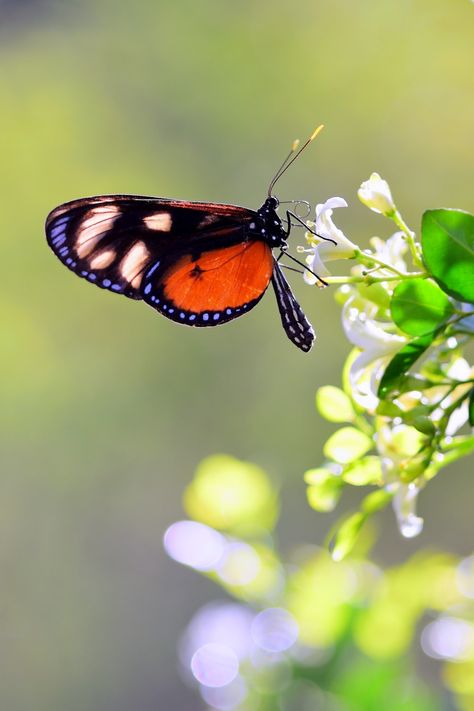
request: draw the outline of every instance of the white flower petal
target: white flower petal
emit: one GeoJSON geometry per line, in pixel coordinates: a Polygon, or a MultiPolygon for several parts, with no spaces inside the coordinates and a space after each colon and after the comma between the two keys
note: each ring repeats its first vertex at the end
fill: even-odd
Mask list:
{"type": "Polygon", "coordinates": [[[328,198],[325,203],[317,204],[316,207],[316,219],[318,219],[321,214],[327,210],[332,210],[339,207],[348,207],[347,203],[344,198],[338,197],[328,198]]]}
{"type": "Polygon", "coordinates": [[[377,387],[382,369],[388,359],[387,357],[379,358],[374,359],[372,354],[367,351],[362,351],[354,360],[351,365],[349,371],[349,381],[351,385],[353,398],[358,404],[369,412],[373,412],[377,406],[379,402],[377,395],[377,387]]]}
{"type": "Polygon", "coordinates": [[[451,436],[455,435],[459,429],[461,429],[468,420],[469,414],[469,409],[467,400],[464,400],[459,408],[453,411],[449,419],[448,423],[446,427],[446,435],[451,436]]]}
{"type": "MultiPolygon", "coordinates": [[[[338,196],[316,206],[316,220],[314,224],[314,232],[309,232],[305,235],[311,248],[304,250],[313,255],[307,262],[314,272],[321,276],[330,275],[329,270],[325,267],[325,262],[343,258],[352,258],[357,250],[357,246],[349,240],[340,229],[335,226],[332,220],[332,212],[334,208],[347,207],[346,201],[338,196]]],[[[309,272],[305,272],[304,277],[305,281],[310,284],[315,284],[317,280],[309,272]]]]}
{"type": "Polygon", "coordinates": [[[406,343],[406,339],[400,336],[388,333],[384,328],[375,321],[367,317],[352,306],[353,299],[349,299],[344,305],[342,313],[342,324],[347,338],[352,344],[361,349],[367,349],[372,353],[374,358],[393,353],[399,349],[406,343]]]}
{"type": "MultiPolygon", "coordinates": [[[[331,273],[329,271],[321,260],[317,251],[315,250],[312,254],[306,257],[306,262],[311,270],[316,274],[321,277],[327,276],[331,273]]],[[[303,277],[306,283],[313,285],[319,282],[314,275],[309,272],[310,271],[305,270],[303,277]]]]}
{"type": "MultiPolygon", "coordinates": [[[[377,237],[371,237],[370,242],[374,256],[386,263],[394,267],[400,271],[407,271],[407,265],[402,256],[408,251],[408,246],[404,234],[398,231],[385,241],[377,237]]],[[[384,272],[382,268],[379,271],[384,272]]]]}

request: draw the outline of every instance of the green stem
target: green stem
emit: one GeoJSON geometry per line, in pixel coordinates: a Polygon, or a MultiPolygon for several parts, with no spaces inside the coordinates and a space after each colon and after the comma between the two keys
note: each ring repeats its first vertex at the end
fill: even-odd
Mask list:
{"type": "Polygon", "coordinates": [[[413,262],[417,267],[422,268],[424,267],[421,257],[420,249],[415,240],[415,234],[404,221],[398,210],[395,210],[390,217],[404,234],[406,238],[411,254],[413,262]]]}
{"type": "Polygon", "coordinates": [[[474,449],[474,436],[470,437],[466,437],[462,442],[456,441],[449,445],[441,446],[438,451],[443,455],[442,461],[433,460],[431,463],[430,468],[433,472],[433,476],[439,472],[439,470],[443,468],[449,464],[469,455],[474,449]]]}
{"type": "Polygon", "coordinates": [[[387,269],[400,277],[404,276],[402,272],[401,272],[393,266],[381,260],[373,255],[364,253],[364,252],[358,250],[356,253],[355,259],[365,266],[371,268],[374,263],[379,268],[387,269]]]}
{"type": "Polygon", "coordinates": [[[427,276],[427,272],[423,271],[415,272],[394,276],[378,277],[371,277],[370,275],[362,276],[325,276],[324,279],[328,284],[340,284],[363,283],[371,284],[380,282],[399,281],[415,278],[422,278],[427,276]]]}
{"type": "Polygon", "coordinates": [[[474,311],[470,312],[464,312],[462,313],[458,311],[458,316],[449,321],[448,325],[454,324],[460,321],[470,317],[474,316],[474,311]]]}

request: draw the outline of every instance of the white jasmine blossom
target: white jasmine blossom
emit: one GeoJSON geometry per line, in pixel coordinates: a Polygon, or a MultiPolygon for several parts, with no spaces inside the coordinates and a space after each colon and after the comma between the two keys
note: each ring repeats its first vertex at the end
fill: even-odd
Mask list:
{"type": "Polygon", "coordinates": [[[361,202],[374,211],[385,216],[391,216],[396,210],[396,208],[388,183],[380,177],[378,173],[374,172],[367,181],[363,182],[358,191],[358,196],[361,202]]]}
{"type": "Polygon", "coordinates": [[[397,231],[385,241],[378,237],[371,237],[370,242],[373,249],[373,253],[376,258],[393,267],[401,272],[407,272],[407,265],[403,257],[406,253],[408,249],[405,237],[402,231],[397,231]]]}
{"type": "MultiPolygon", "coordinates": [[[[316,205],[316,217],[314,225],[314,231],[316,235],[310,232],[305,233],[310,247],[302,251],[309,252],[306,262],[312,271],[322,277],[331,274],[324,262],[345,258],[353,258],[358,250],[357,246],[348,239],[340,229],[336,227],[332,220],[333,209],[340,207],[347,207],[347,203],[342,197],[332,197],[324,203],[316,205]]],[[[315,276],[306,270],[303,277],[308,284],[314,284],[318,281],[315,276]]]]}
{"type": "Polygon", "coordinates": [[[407,338],[388,332],[390,324],[375,321],[353,306],[354,298],[349,298],[343,307],[342,316],[342,323],[345,334],[349,341],[361,351],[355,358],[350,367],[349,376],[354,398],[358,403],[372,413],[378,405],[377,389],[379,380],[386,365],[394,354],[406,344],[407,338]]]}

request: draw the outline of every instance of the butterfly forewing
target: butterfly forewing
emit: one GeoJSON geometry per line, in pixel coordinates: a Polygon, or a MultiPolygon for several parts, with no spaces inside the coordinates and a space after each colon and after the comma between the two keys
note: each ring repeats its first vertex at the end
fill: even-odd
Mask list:
{"type": "Polygon", "coordinates": [[[57,208],[47,217],[46,231],[49,244],[60,260],[75,273],[100,287],[138,299],[142,298],[142,284],[144,276],[152,267],[160,263],[164,256],[170,261],[186,254],[196,255],[205,250],[217,249],[219,245],[235,244],[242,242],[246,225],[255,219],[255,213],[242,207],[209,203],[200,203],[131,196],[100,196],[73,201],[57,208]]]}

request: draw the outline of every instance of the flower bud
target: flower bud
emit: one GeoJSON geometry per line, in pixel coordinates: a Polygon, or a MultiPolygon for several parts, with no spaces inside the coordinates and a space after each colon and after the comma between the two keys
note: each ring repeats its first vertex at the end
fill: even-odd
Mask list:
{"type": "Polygon", "coordinates": [[[379,174],[374,172],[367,181],[363,182],[358,192],[358,196],[361,202],[374,211],[385,216],[390,216],[395,212],[396,208],[388,183],[381,178],[379,174]]]}

